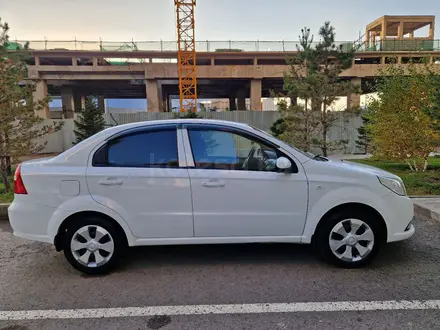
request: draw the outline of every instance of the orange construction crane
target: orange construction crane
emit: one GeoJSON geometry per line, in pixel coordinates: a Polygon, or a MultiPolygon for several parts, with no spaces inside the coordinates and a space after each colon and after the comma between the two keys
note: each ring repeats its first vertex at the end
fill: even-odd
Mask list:
{"type": "Polygon", "coordinates": [[[196,65],[195,32],[195,28],[194,9],[196,4],[196,0],[175,0],[175,4],[177,15],[178,50],[178,67],[179,79],[180,101],[180,111],[183,112],[188,111],[197,112],[197,88],[196,65]]]}

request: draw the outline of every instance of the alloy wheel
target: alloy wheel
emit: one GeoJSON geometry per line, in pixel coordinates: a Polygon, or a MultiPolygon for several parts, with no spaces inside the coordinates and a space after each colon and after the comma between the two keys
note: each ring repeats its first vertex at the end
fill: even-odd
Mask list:
{"type": "Polygon", "coordinates": [[[77,230],[72,237],[70,246],[72,254],[76,261],[82,265],[89,267],[99,267],[107,263],[113,255],[115,248],[115,244],[113,238],[107,230],[97,225],[87,225],[77,230]]]}
{"type": "Polygon", "coordinates": [[[361,220],[357,219],[346,219],[336,224],[330,232],[329,239],[329,245],[332,252],[336,257],[345,262],[357,262],[363,260],[370,254],[374,247],[375,239],[373,231],[368,224],[361,220]]]}

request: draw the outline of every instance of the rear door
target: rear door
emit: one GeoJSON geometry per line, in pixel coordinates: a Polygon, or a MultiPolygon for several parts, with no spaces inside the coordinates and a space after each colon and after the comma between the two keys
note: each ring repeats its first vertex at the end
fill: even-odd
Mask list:
{"type": "Polygon", "coordinates": [[[163,238],[190,237],[194,236],[193,227],[191,192],[188,171],[186,167],[182,144],[181,131],[177,129],[176,125],[171,125],[145,129],[138,129],[126,132],[109,140],[94,153],[92,163],[87,170],[87,183],[90,192],[95,201],[112,209],[118,213],[126,220],[135,236],[141,238],[163,238]]]}

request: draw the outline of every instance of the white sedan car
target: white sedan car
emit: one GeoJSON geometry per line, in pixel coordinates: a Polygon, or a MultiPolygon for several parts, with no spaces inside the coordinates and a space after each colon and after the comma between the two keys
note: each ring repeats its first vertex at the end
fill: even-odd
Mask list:
{"type": "Polygon", "coordinates": [[[63,250],[68,261],[80,271],[93,274],[107,272],[117,261],[126,247],[150,245],[275,242],[313,244],[323,259],[335,264],[348,267],[356,267],[370,262],[383,243],[403,240],[412,236],[415,230],[411,222],[413,215],[413,203],[407,196],[402,180],[393,174],[371,167],[340,161],[334,162],[322,157],[306,154],[261,131],[244,124],[219,121],[184,119],[136,123],[109,128],[78,144],[55,158],[24,162],[17,168],[15,176],[15,198],[9,209],[9,217],[15,236],[54,244],[58,251],[63,250]]]}

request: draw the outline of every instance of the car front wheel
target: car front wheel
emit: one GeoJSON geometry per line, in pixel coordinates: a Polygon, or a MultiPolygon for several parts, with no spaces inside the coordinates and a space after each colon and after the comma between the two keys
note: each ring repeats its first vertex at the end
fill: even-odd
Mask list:
{"type": "Polygon", "coordinates": [[[339,266],[350,268],[358,267],[366,264],[371,261],[378,251],[384,240],[384,234],[378,219],[373,217],[371,218],[367,215],[359,215],[339,214],[324,220],[325,221],[319,228],[314,239],[314,244],[322,258],[326,261],[339,266]]]}
{"type": "Polygon", "coordinates": [[[71,225],[67,229],[65,237],[64,252],[66,258],[72,266],[84,273],[89,274],[100,274],[107,273],[116,263],[124,247],[124,242],[116,227],[110,222],[100,218],[95,218],[91,217],[76,221],[71,225]]]}

